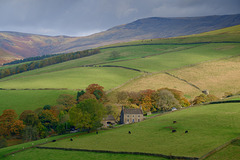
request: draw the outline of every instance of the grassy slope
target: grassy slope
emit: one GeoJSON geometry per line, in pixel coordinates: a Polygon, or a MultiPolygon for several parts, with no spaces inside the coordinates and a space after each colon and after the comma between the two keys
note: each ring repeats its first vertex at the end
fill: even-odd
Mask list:
{"type": "Polygon", "coordinates": [[[124,154],[120,154],[100,153],[85,152],[75,151],[66,151],[42,149],[38,149],[34,148],[35,149],[30,149],[23,152],[18,153],[13,156],[9,156],[5,158],[2,159],[5,160],[21,160],[25,159],[38,160],[46,159],[57,160],[70,160],[68,159],[75,160],[118,160],[116,159],[123,160],[167,160],[164,158],[154,157],[150,156],[130,155],[124,154]]]}
{"type": "Polygon", "coordinates": [[[158,45],[154,46],[150,45],[152,46],[136,46],[126,47],[128,48],[123,47],[111,49],[102,49],[100,54],[98,54],[91,56],[78,59],[69,61],[62,63],[53,65],[39,69],[34,70],[15,75],[8,77],[7,77],[2,80],[6,80],[20,77],[33,75],[45,73],[54,72],[62,70],[69,69],[77,67],[84,65],[96,64],[109,62],[123,60],[127,60],[131,59],[140,58],[143,56],[147,56],[157,54],[179,50],[195,46],[198,46],[196,45],[158,45]],[[114,60],[109,59],[111,51],[116,51],[120,53],[120,57],[118,59],[114,60]]]}
{"type": "MultiPolygon", "coordinates": [[[[162,45],[151,45],[122,47],[116,48],[102,49],[101,53],[96,55],[70,61],[23,73],[8,77],[0,80],[0,88],[43,88],[47,87],[52,88],[84,88],[91,83],[98,83],[102,85],[107,89],[115,87],[123,83],[136,76],[141,75],[137,72],[129,71],[123,69],[111,68],[75,68],[82,65],[91,64],[112,62],[109,58],[111,51],[117,51],[121,54],[118,60],[128,60],[135,59],[130,61],[115,62],[120,64],[132,67],[137,67],[144,70],[153,71],[161,71],[195,63],[212,59],[219,58],[226,56],[234,55],[239,53],[239,44],[206,44],[198,46],[198,45],[162,45]],[[155,54],[160,54],[160,55],[144,58],[139,58],[141,57],[155,54]],[[186,49],[190,47],[194,47],[196,48],[186,49]]],[[[182,82],[180,82],[175,79],[162,74],[152,76],[154,80],[148,77],[142,79],[138,79],[141,83],[130,82],[131,86],[127,85],[130,90],[137,90],[150,88],[155,89],[163,87],[175,88],[183,91],[187,91],[187,94],[192,97],[199,93],[196,89],[188,86],[182,82]],[[145,80],[153,82],[146,85],[137,85],[145,82],[142,81],[145,80]]],[[[217,35],[227,37],[232,40],[239,35],[239,25],[221,30],[188,37],[180,37],[180,39],[184,38],[184,41],[194,42],[196,40],[200,37],[208,36],[207,40],[215,39],[217,35]]],[[[18,108],[24,108],[24,106],[34,109],[33,105],[37,107],[42,105],[43,103],[50,104],[54,101],[57,95],[53,96],[52,100],[46,101],[33,101],[29,103],[29,96],[32,93],[26,91],[20,99],[18,95],[17,97],[18,101],[18,108]]],[[[173,38],[169,39],[157,39],[150,42],[143,42],[139,41],[126,43],[128,44],[155,43],[157,42],[162,43],[172,42],[170,43],[182,43],[178,38],[173,38]]],[[[4,94],[1,95],[0,102],[0,106],[3,108],[8,108],[10,103],[8,103],[5,99],[11,100],[9,97],[17,95],[19,91],[11,91],[12,95],[4,94]]],[[[46,91],[46,95],[50,95],[46,91]]],[[[39,93],[39,95],[43,95],[43,93],[39,93]]]]}
{"type": "Polygon", "coordinates": [[[111,63],[110,64],[114,65],[125,66],[138,69],[145,71],[152,72],[156,72],[168,70],[190,65],[206,61],[217,59],[240,54],[240,45],[238,44],[207,44],[200,46],[190,49],[177,52],[173,52],[156,56],[145,58],[128,61],[119,62],[111,63]]]}
{"type": "MultiPolygon", "coordinates": [[[[228,58],[220,60],[213,61],[202,63],[189,67],[177,69],[178,70],[169,71],[170,73],[186,80],[191,83],[196,85],[203,90],[208,89],[212,95],[213,94],[219,97],[223,96],[225,92],[230,92],[235,93],[240,91],[240,83],[239,79],[240,71],[240,65],[239,67],[240,57],[238,56],[236,57],[228,58]]],[[[202,93],[193,87],[184,82],[163,73],[156,73],[158,74],[148,75],[140,78],[130,82],[125,85],[116,91],[138,91],[148,89],[150,88],[155,90],[161,88],[165,87],[174,88],[183,91],[187,95],[191,97],[191,99],[202,93]]]]}
{"type": "Polygon", "coordinates": [[[18,113],[16,114],[20,114],[25,110],[35,110],[36,108],[43,107],[43,106],[48,104],[50,105],[54,105],[56,104],[56,100],[60,94],[69,94],[76,95],[76,91],[59,90],[0,90],[0,114],[2,114],[2,111],[6,109],[13,109],[18,113]]]}
{"type": "Polygon", "coordinates": [[[214,154],[207,158],[205,159],[208,160],[239,160],[240,154],[240,146],[238,145],[234,145],[232,144],[214,154]]]}
{"type": "Polygon", "coordinates": [[[13,152],[15,152],[23,149],[23,148],[25,149],[29,147],[33,147],[31,146],[41,144],[54,140],[55,140],[66,137],[73,136],[79,133],[71,133],[73,134],[68,134],[56,136],[43,139],[38,140],[36,141],[23,143],[21,144],[8,147],[2,148],[0,150],[0,159],[3,159],[4,155],[9,154],[13,152]]]}
{"type": "Polygon", "coordinates": [[[64,140],[53,143],[46,144],[45,146],[60,147],[79,148],[122,151],[136,151],[177,155],[190,156],[194,156],[199,157],[220,145],[238,136],[239,136],[240,128],[239,123],[240,109],[239,104],[219,104],[217,105],[210,105],[195,107],[172,113],[161,116],[138,123],[121,127],[122,128],[106,131],[102,131],[97,135],[93,133],[74,138],[74,141],[64,140]],[[171,129],[167,128],[172,126],[178,131],[175,133],[171,133],[171,129]],[[177,124],[172,124],[172,120],[176,120],[177,124]],[[189,134],[184,134],[185,130],[189,130],[189,134]],[[129,129],[133,134],[128,134],[129,129]]]}
{"type": "Polygon", "coordinates": [[[137,92],[142,90],[151,89],[155,90],[166,87],[179,90],[184,92],[184,93],[187,97],[188,98],[193,98],[197,95],[202,94],[200,93],[202,92],[197,89],[184,82],[170,76],[164,73],[158,73],[156,74],[152,74],[143,76],[135,80],[128,83],[116,90],[115,91],[115,92],[122,91],[135,91],[137,92]]]}
{"type": "Polygon", "coordinates": [[[239,79],[240,71],[240,56],[237,57],[229,58],[223,60],[210,62],[208,63],[203,63],[192,67],[186,68],[181,69],[170,72],[177,76],[181,78],[183,78],[199,87],[203,90],[207,89],[211,92],[210,93],[215,95],[221,97],[223,96],[225,92],[230,92],[235,93],[240,91],[240,83],[239,79]]]}
{"type": "Polygon", "coordinates": [[[85,89],[88,85],[93,83],[97,83],[100,85],[104,86],[105,90],[107,90],[116,87],[121,84],[124,83],[130,79],[140,75],[140,72],[133,71],[119,68],[104,68],[98,67],[94,68],[88,67],[82,67],[80,68],[76,68],[59,71],[48,73],[38,75],[22,77],[17,79],[12,79],[14,80],[0,82],[2,88],[57,88],[80,89],[85,89]]]}

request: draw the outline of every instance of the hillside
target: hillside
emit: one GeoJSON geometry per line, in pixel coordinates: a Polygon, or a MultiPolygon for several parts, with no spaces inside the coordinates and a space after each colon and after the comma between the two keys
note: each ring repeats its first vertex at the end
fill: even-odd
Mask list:
{"type": "MultiPolygon", "coordinates": [[[[222,104],[208,105],[193,107],[155,117],[135,124],[125,125],[115,129],[99,131],[99,134],[94,133],[86,134],[80,134],[74,137],[72,142],[67,138],[63,140],[59,140],[40,146],[47,147],[55,147],[79,149],[102,150],[117,151],[154,153],[159,154],[178,156],[193,157],[199,158],[216,148],[239,136],[240,129],[239,124],[240,120],[239,118],[240,109],[237,104],[222,104]],[[177,129],[176,133],[171,132],[172,128],[177,129]],[[129,130],[133,134],[127,134],[129,130]],[[178,123],[173,124],[174,120],[178,123]],[[184,133],[187,129],[188,133],[184,133]]],[[[6,157],[3,159],[15,159],[17,160],[22,158],[33,159],[37,159],[37,154],[42,154],[41,158],[48,158],[53,157],[53,159],[67,159],[73,155],[86,158],[87,159],[95,159],[99,157],[98,159],[155,159],[155,157],[151,156],[115,154],[109,153],[101,153],[91,152],[87,153],[83,151],[65,151],[54,149],[48,149],[30,148],[11,156],[6,157]],[[86,153],[91,157],[87,158],[86,153]]],[[[224,160],[230,157],[237,158],[239,146],[235,144],[235,149],[227,152],[224,149],[219,152],[218,160],[224,160]],[[225,152],[224,157],[221,157],[222,152],[225,152]]],[[[21,147],[12,147],[1,149],[0,152],[5,150],[5,154],[23,147],[29,146],[28,142],[27,144],[21,144],[21,147]]]]}
{"type": "Polygon", "coordinates": [[[114,27],[106,31],[94,34],[89,36],[83,37],[78,37],[56,36],[52,37],[50,36],[38,35],[14,32],[0,32],[0,50],[1,61],[3,62],[12,61],[12,59],[6,58],[3,56],[1,56],[4,53],[14,55],[15,58],[23,58],[43,55],[48,54],[59,53],[63,53],[86,49],[89,48],[97,47],[113,43],[144,39],[163,38],[174,37],[201,33],[240,24],[240,15],[239,14],[235,15],[216,16],[196,17],[174,18],[165,18],[155,17],[140,19],[130,23],[114,27]]]}
{"type": "MultiPolygon", "coordinates": [[[[72,94],[76,94],[75,89],[83,89],[92,83],[97,83],[103,86],[107,92],[111,92],[110,97],[114,102],[114,96],[117,91],[138,91],[146,89],[157,89],[166,87],[170,88],[174,88],[184,92],[185,96],[190,100],[201,93],[201,90],[197,89],[183,81],[168,75],[165,72],[172,74],[188,81],[193,84],[197,85],[202,90],[206,89],[220,98],[224,95],[224,92],[230,92],[235,93],[239,91],[240,81],[238,80],[239,70],[239,56],[240,52],[239,43],[240,38],[239,29],[240,25],[196,35],[183,37],[185,41],[194,42],[193,44],[176,43],[181,37],[166,39],[154,39],[150,42],[135,41],[135,42],[124,43],[125,47],[122,47],[123,43],[113,45],[109,48],[103,46],[99,54],[81,58],[37,69],[6,77],[0,80],[0,88],[11,89],[7,91],[0,89],[1,98],[2,98],[0,112],[7,108],[18,108],[18,113],[22,112],[26,107],[24,103],[28,101],[28,97],[31,96],[31,102],[27,107],[34,109],[40,107],[34,104],[39,103],[38,98],[41,95],[44,99],[40,106],[44,103],[54,104],[57,96],[56,91],[52,92],[48,98],[44,98],[44,90],[39,90],[31,91],[31,89],[52,88],[67,88],[71,90],[72,94]],[[209,41],[217,40],[218,34],[232,42],[227,44],[224,39],[218,39],[218,43],[196,43],[197,40],[203,37],[209,41]],[[125,68],[109,67],[98,67],[111,64],[149,72],[148,73],[131,70],[125,68]],[[110,58],[113,51],[119,52],[119,56],[115,59],[110,58]],[[7,103],[11,97],[16,97],[17,103],[7,103]],[[89,67],[83,67],[87,65],[96,65],[89,67]],[[19,95],[20,91],[25,98],[19,95]]],[[[58,95],[67,91],[63,90],[58,92],[58,95]]]]}

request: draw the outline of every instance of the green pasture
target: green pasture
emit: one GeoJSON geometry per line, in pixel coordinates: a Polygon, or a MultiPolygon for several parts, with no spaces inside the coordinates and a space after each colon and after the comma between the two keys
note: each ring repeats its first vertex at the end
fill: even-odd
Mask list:
{"type": "MultiPolygon", "coordinates": [[[[0,159],[3,159],[4,157],[4,155],[9,154],[13,152],[20,151],[18,150],[26,149],[26,148],[41,144],[46,143],[53,140],[57,140],[61,138],[73,136],[80,133],[71,133],[73,134],[68,134],[56,136],[50,137],[43,139],[38,140],[36,141],[28,142],[17,145],[7,147],[3,148],[0,149],[0,159]]],[[[8,157],[9,159],[12,155],[9,157],[8,157]]],[[[14,158],[16,157],[11,157],[14,158]]],[[[22,158],[25,159],[27,158],[22,158]]]]}
{"type": "Polygon", "coordinates": [[[124,126],[119,128],[106,131],[100,131],[98,135],[94,133],[89,134],[76,137],[73,141],[65,140],[58,141],[54,143],[49,143],[43,146],[55,147],[78,148],[85,149],[104,150],[138,152],[160,153],[160,154],[181,156],[200,157],[208,152],[234,138],[238,137],[240,133],[240,109],[239,104],[217,104],[213,105],[207,105],[190,108],[156,117],[152,119],[149,119],[142,122],[124,126]],[[171,128],[176,129],[176,133],[171,133],[171,128]],[[128,130],[132,132],[132,134],[128,134],[128,130]],[[173,121],[178,121],[174,125],[173,121]],[[184,132],[188,129],[188,133],[184,132]]]}
{"type": "Polygon", "coordinates": [[[228,146],[217,152],[210,156],[211,157],[206,158],[206,160],[239,160],[240,154],[240,145],[238,141],[238,144],[231,144],[228,146]]]}
{"type": "Polygon", "coordinates": [[[25,88],[36,88],[34,89],[43,88],[57,88],[80,89],[84,89],[90,84],[96,83],[104,87],[105,90],[107,90],[118,86],[126,82],[130,79],[135,77],[141,75],[141,73],[135,71],[119,68],[95,67],[82,67],[69,69],[53,72],[41,74],[30,76],[26,76],[20,77],[16,79],[8,80],[0,82],[0,86],[3,88],[16,88],[20,89],[25,88]]]}
{"type": "Polygon", "coordinates": [[[157,157],[149,156],[135,155],[121,154],[101,153],[88,152],[76,151],[53,150],[45,149],[39,149],[35,148],[33,149],[25,150],[25,151],[12,155],[9,156],[5,158],[2,159],[5,160],[21,160],[25,159],[38,160],[48,159],[53,160],[70,160],[68,159],[75,160],[166,160],[168,159],[157,157]]]}
{"type": "Polygon", "coordinates": [[[213,43],[215,44],[206,44],[193,48],[181,51],[178,51],[160,55],[144,58],[126,61],[116,62],[110,63],[108,63],[112,65],[123,66],[138,69],[143,70],[141,71],[155,72],[164,71],[172,69],[175,69],[180,67],[192,65],[198,63],[231,56],[238,55],[240,54],[240,46],[239,44],[229,43],[223,43],[217,44],[213,43]]]}
{"type": "MultiPolygon", "coordinates": [[[[131,59],[140,58],[147,56],[151,56],[154,55],[167,53],[186,49],[196,47],[200,45],[196,44],[176,45],[172,44],[168,45],[161,44],[157,45],[148,45],[130,46],[113,48],[101,49],[101,51],[109,56],[110,56],[113,51],[115,51],[119,53],[119,57],[115,60],[127,60],[131,59]]],[[[108,61],[109,61],[109,59],[105,59],[108,61]]]]}
{"type": "MultiPolygon", "coordinates": [[[[69,69],[78,67],[83,65],[87,65],[103,63],[112,62],[122,60],[127,60],[131,59],[140,58],[144,56],[167,53],[175,51],[182,50],[194,47],[199,45],[145,45],[143,46],[133,46],[114,48],[105,49],[101,49],[101,53],[91,56],[77,59],[57,64],[34,70],[30,71],[4,78],[5,79],[0,79],[0,81],[5,80],[17,78],[24,76],[30,76],[38,74],[48,73],[53,72],[69,69]],[[119,53],[119,57],[116,59],[110,59],[110,56],[113,51],[115,51],[119,53]]],[[[8,68],[12,66],[7,66],[8,68]]]]}
{"type": "Polygon", "coordinates": [[[24,110],[34,110],[48,104],[50,105],[54,105],[56,104],[56,100],[60,94],[69,94],[76,95],[77,93],[77,91],[65,90],[0,90],[0,115],[1,115],[3,110],[8,109],[13,109],[15,110],[17,114],[21,114],[24,110]]]}

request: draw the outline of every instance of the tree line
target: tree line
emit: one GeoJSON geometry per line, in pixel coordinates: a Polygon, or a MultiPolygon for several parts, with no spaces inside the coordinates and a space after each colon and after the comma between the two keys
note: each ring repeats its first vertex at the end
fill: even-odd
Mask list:
{"type": "Polygon", "coordinates": [[[50,105],[46,105],[33,111],[31,110],[25,110],[18,116],[14,109],[7,109],[3,111],[2,115],[0,115],[0,139],[1,143],[0,148],[6,146],[6,139],[23,139],[24,141],[28,141],[35,140],[47,137],[53,135],[58,135],[68,133],[72,130],[80,129],[81,130],[90,132],[90,130],[98,128],[102,126],[101,121],[107,114],[111,114],[113,109],[104,105],[106,101],[106,96],[102,86],[96,84],[92,84],[87,87],[85,91],[80,91],[75,95],[63,94],[59,96],[57,100],[57,105],[52,106],[50,105]]]}
{"type": "Polygon", "coordinates": [[[60,63],[75,59],[81,58],[89,56],[100,53],[100,50],[98,49],[92,49],[90,50],[79,51],[75,52],[66,54],[62,54],[47,58],[40,60],[27,63],[21,64],[20,65],[7,68],[3,69],[0,70],[0,78],[3,78],[9,76],[27,71],[28,71],[44,67],[51,65],[60,63]]]}
{"type": "Polygon", "coordinates": [[[6,139],[22,139],[25,141],[30,141],[39,139],[54,135],[58,135],[68,133],[73,130],[84,131],[90,132],[92,130],[96,130],[102,126],[101,120],[108,115],[113,115],[116,120],[119,119],[120,114],[119,105],[129,108],[142,108],[145,115],[148,112],[163,112],[171,110],[173,107],[177,108],[186,107],[190,105],[202,103],[215,100],[218,98],[213,95],[205,95],[203,94],[196,96],[194,100],[189,102],[184,96],[183,92],[175,89],[163,88],[156,90],[149,89],[136,92],[127,92],[125,91],[117,92],[116,97],[116,105],[108,99],[104,90],[104,87],[97,84],[90,84],[85,90],[79,91],[75,95],[63,94],[56,99],[57,104],[52,106],[50,105],[46,105],[33,111],[31,110],[25,110],[18,116],[15,111],[11,109],[7,109],[3,111],[2,115],[0,115],[0,148],[6,146],[6,139]]]}

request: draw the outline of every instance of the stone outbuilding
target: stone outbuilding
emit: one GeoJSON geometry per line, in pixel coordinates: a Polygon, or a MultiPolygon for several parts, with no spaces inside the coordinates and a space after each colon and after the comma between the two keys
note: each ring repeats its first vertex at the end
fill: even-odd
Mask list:
{"type": "Polygon", "coordinates": [[[138,109],[134,108],[126,108],[122,107],[120,118],[120,123],[122,124],[126,124],[138,122],[143,121],[144,117],[143,116],[143,112],[141,108],[138,109]]]}
{"type": "Polygon", "coordinates": [[[103,126],[101,127],[106,128],[107,128],[111,126],[116,124],[116,120],[112,115],[108,115],[105,119],[104,117],[102,121],[103,126]]]}

